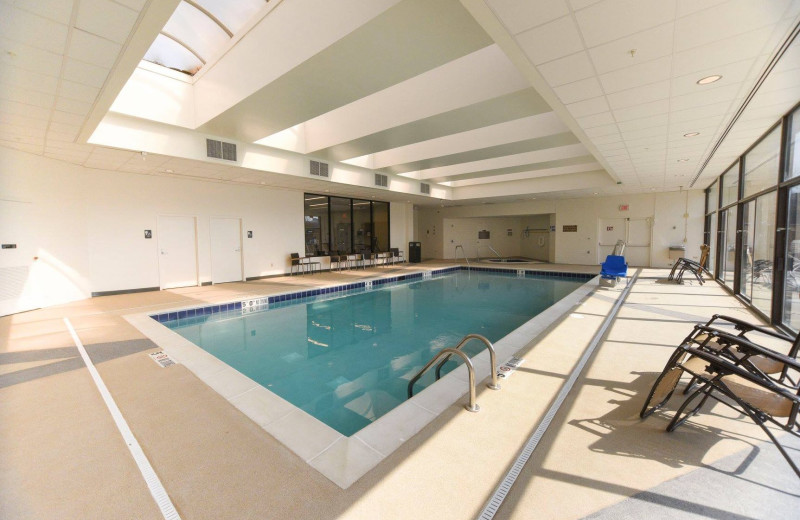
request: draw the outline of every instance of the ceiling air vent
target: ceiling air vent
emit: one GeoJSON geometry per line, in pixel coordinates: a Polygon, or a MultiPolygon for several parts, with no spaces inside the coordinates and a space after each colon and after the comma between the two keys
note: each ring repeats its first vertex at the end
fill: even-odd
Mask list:
{"type": "Polygon", "coordinates": [[[430,194],[430,184],[424,183],[420,183],[420,192],[423,194],[430,194]]]}
{"type": "Polygon", "coordinates": [[[312,160],[310,162],[310,174],[314,176],[329,178],[329,166],[328,164],[312,160]]]}
{"type": "Polygon", "coordinates": [[[388,187],[388,176],[383,174],[375,173],[375,185],[377,186],[384,187],[388,187]]]}
{"type": "Polygon", "coordinates": [[[232,143],[223,142],[206,138],[207,150],[207,157],[232,161],[236,161],[236,145],[232,143]]]}

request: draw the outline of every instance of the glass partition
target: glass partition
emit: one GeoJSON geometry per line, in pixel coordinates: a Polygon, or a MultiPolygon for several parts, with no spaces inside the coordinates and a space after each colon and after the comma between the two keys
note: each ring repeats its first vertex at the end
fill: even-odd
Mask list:
{"type": "Polygon", "coordinates": [[[744,156],[743,161],[744,191],[744,198],[763,191],[777,184],[778,180],[780,149],[781,129],[780,125],[774,129],[744,156]]]}
{"type": "Polygon", "coordinates": [[[787,132],[788,137],[787,150],[787,164],[785,177],[787,180],[796,177],[800,177],[800,107],[789,117],[787,132]]]}
{"type": "Polygon", "coordinates": [[[751,299],[752,279],[753,251],[755,231],[754,226],[756,205],[755,201],[751,201],[742,206],[743,215],[741,232],[742,240],[740,255],[740,293],[747,298],[751,299]]]}
{"type": "Polygon", "coordinates": [[[774,191],[756,198],[756,205],[752,251],[752,270],[750,274],[750,279],[752,284],[751,295],[752,305],[769,317],[772,309],[773,283],[773,258],[775,246],[775,227],[777,195],[774,191]]]}
{"type": "Polygon", "coordinates": [[[355,234],[354,237],[354,253],[367,254],[373,252],[373,238],[371,212],[371,201],[353,200],[353,218],[355,234]]]}
{"type": "Polygon", "coordinates": [[[718,233],[717,232],[717,221],[718,217],[717,213],[712,213],[709,218],[709,236],[707,244],[710,248],[706,268],[714,275],[716,271],[716,250],[718,233]]]}
{"type": "Polygon", "coordinates": [[[724,207],[738,200],[739,178],[739,168],[738,162],[730,168],[722,175],[721,179],[722,199],[721,206],[724,207]]]}
{"type": "Polygon", "coordinates": [[[785,267],[786,271],[784,283],[783,302],[783,314],[782,323],[795,331],[800,330],[800,184],[791,188],[788,195],[786,234],[786,260],[785,267]]]}
{"type": "Polygon", "coordinates": [[[720,239],[720,278],[726,286],[732,289],[734,287],[736,243],[736,208],[734,207],[721,212],[721,221],[720,223],[723,227],[720,239]]]}
{"type": "Polygon", "coordinates": [[[706,211],[710,212],[714,211],[719,208],[719,183],[720,182],[716,181],[709,186],[707,194],[707,204],[706,211]]]}
{"type": "Polygon", "coordinates": [[[304,200],[305,256],[311,256],[323,254],[328,254],[329,248],[328,203],[328,198],[323,196],[305,195],[304,200]]]}
{"type": "Polygon", "coordinates": [[[346,198],[330,197],[331,217],[331,222],[332,250],[344,253],[348,253],[353,251],[352,233],[351,204],[351,199],[346,198]]]}

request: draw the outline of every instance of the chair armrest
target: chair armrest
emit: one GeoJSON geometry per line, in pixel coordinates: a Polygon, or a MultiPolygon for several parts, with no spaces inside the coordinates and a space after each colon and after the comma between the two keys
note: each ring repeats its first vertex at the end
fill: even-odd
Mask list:
{"type": "Polygon", "coordinates": [[[773,337],[791,342],[794,342],[794,339],[785,334],[735,318],[723,315],[715,314],[706,324],[706,326],[710,326],[717,320],[723,320],[733,324],[737,330],[740,330],[744,333],[754,330],[773,337]]]}
{"type": "Polygon", "coordinates": [[[733,335],[716,329],[713,334],[727,343],[735,345],[741,349],[749,350],[757,354],[780,362],[795,369],[800,371],[800,362],[796,359],[762,346],[756,344],[750,341],[746,338],[742,336],[733,335]]]}
{"type": "Polygon", "coordinates": [[[687,345],[682,345],[680,348],[690,355],[703,360],[709,364],[712,371],[726,375],[735,375],[782,396],[796,403],[800,402],[800,396],[794,388],[791,390],[770,379],[759,376],[734,363],[727,359],[706,351],[687,345]]]}

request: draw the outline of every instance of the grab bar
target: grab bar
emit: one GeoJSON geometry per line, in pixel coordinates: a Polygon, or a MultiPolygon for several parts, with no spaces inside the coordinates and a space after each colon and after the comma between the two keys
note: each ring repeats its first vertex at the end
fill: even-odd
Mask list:
{"type": "Polygon", "coordinates": [[[488,249],[492,251],[498,258],[502,258],[502,257],[491,245],[487,245],[488,249]]]}
{"type": "Polygon", "coordinates": [[[438,352],[410,381],[408,385],[408,398],[410,399],[413,395],[413,386],[420,378],[438,359],[444,355],[450,356],[454,354],[462,357],[468,370],[469,380],[469,405],[465,405],[466,409],[471,412],[478,412],[480,409],[476,402],[475,377],[473,364],[467,355],[461,351],[451,348],[445,348],[438,352]]]}
{"type": "MultiPolygon", "coordinates": [[[[494,390],[498,390],[501,388],[497,381],[496,360],[496,352],[491,342],[484,336],[477,334],[469,334],[464,337],[454,349],[460,351],[463,346],[472,339],[476,339],[482,341],[486,346],[489,351],[490,357],[490,366],[492,378],[492,382],[486,385],[487,387],[494,390]]],[[[437,365],[435,375],[436,380],[439,380],[441,376],[441,370],[444,364],[452,357],[448,355],[437,365]]]]}
{"type": "Polygon", "coordinates": [[[464,249],[462,245],[456,245],[455,247],[454,256],[457,261],[457,252],[459,248],[460,248],[467,264],[468,268],[469,271],[471,268],[469,261],[469,260],[466,255],[464,249]]]}

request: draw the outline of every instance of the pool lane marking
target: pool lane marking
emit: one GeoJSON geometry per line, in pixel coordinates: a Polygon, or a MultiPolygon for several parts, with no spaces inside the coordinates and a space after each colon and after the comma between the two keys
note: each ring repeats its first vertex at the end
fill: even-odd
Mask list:
{"type": "Polygon", "coordinates": [[[478,516],[478,520],[489,520],[494,517],[514,483],[549,426],[551,422],[571,390],[575,382],[580,375],[589,359],[600,342],[610,324],[616,316],[619,308],[628,295],[640,272],[638,269],[632,279],[626,286],[610,312],[595,335],[584,353],[559,392],[555,400],[534,432],[530,437],[510,469],[478,516]]]}
{"type": "Polygon", "coordinates": [[[63,318],[73,340],[113,419],[136,463],[145,481],[152,496],[160,510],[165,520],[180,520],[180,517],[161,482],[132,432],[102,379],[89,357],[83,345],[68,318],[63,318]]]}

